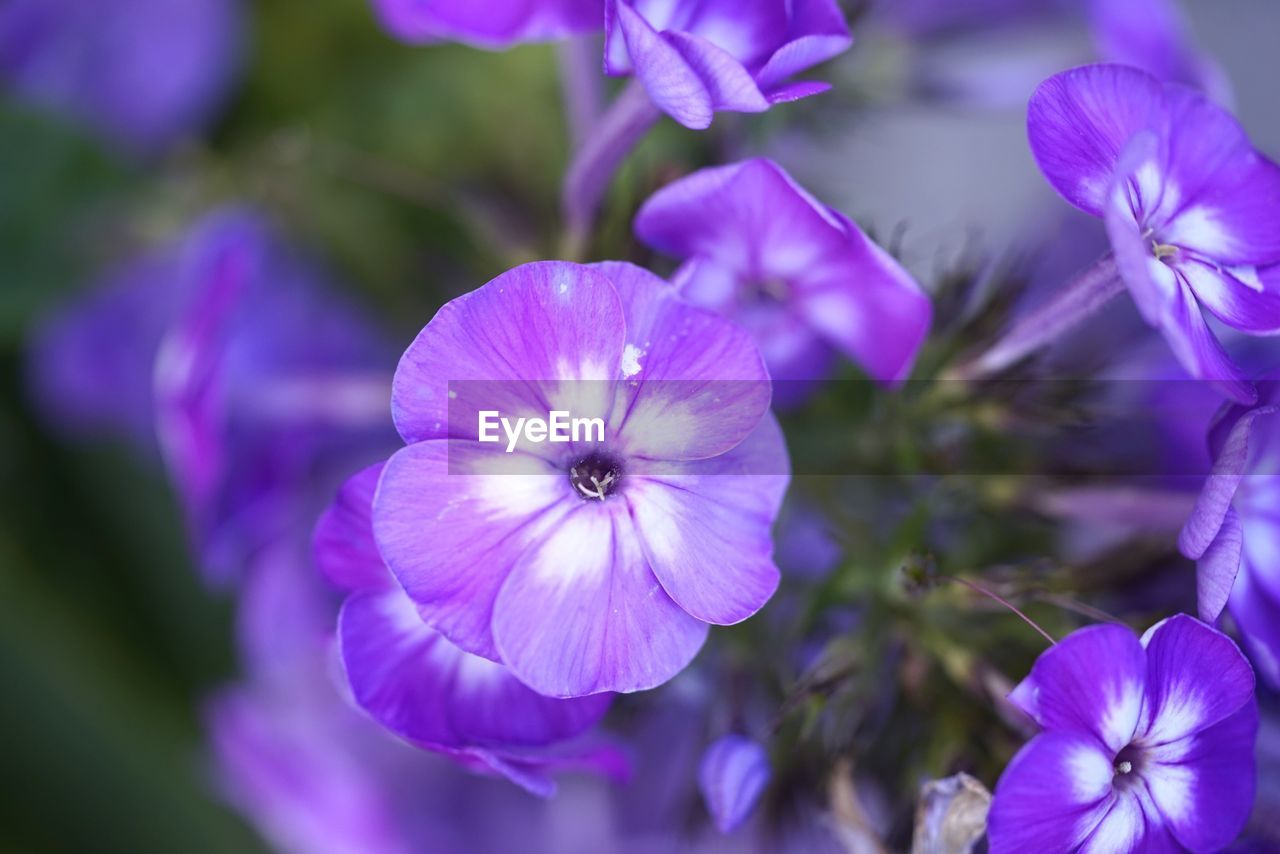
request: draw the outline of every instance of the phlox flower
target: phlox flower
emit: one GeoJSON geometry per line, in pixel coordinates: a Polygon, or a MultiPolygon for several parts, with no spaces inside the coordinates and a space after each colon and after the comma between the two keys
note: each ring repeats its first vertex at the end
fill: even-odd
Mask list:
{"type": "Polygon", "coordinates": [[[455,41],[486,49],[503,49],[518,43],[551,40],[602,29],[604,16],[603,0],[455,0],[373,0],[379,18],[388,31],[402,40],[415,43],[455,41]]]}
{"type": "Polygon", "coordinates": [[[666,282],[626,263],[586,266],[548,261],[519,267],[443,307],[406,351],[394,377],[392,409],[396,427],[408,445],[388,460],[374,498],[373,521],[378,550],[427,623],[465,651],[505,664],[521,681],[544,695],[563,697],[652,688],[681,671],[703,645],[708,623],[733,624],[759,611],[778,585],[770,531],[788,482],[788,460],[780,429],[769,411],[770,385],[761,356],[747,333],[711,312],[685,304],[666,282]],[[558,409],[605,423],[604,441],[522,444],[512,452],[478,441],[478,412],[495,409],[507,417],[541,415],[558,409]]]}
{"type": "Polygon", "coordinates": [[[1259,723],[1252,668],[1229,638],[1189,616],[1178,615],[1154,625],[1140,639],[1126,627],[1109,624],[1091,626],[1072,633],[1041,655],[1029,675],[1009,697],[1044,729],[1012,759],[995,789],[987,827],[992,852],[1219,850],[1239,835],[1250,813],[1255,791],[1254,743],[1259,723]]]}

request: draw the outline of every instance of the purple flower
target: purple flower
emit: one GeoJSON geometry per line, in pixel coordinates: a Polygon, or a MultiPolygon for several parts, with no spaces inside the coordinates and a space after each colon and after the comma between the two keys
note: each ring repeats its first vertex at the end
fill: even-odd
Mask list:
{"type": "Polygon", "coordinates": [[[455,41],[486,49],[503,49],[522,42],[554,40],[581,33],[597,32],[602,28],[604,17],[603,0],[488,0],[482,3],[464,0],[373,0],[376,12],[386,29],[398,38],[413,43],[455,41]]]}
{"type": "Polygon", "coordinates": [[[1243,372],[1228,357],[1202,314],[1202,306],[1228,326],[1250,334],[1280,333],[1280,293],[1263,285],[1258,268],[1280,261],[1280,168],[1255,151],[1232,116],[1193,90],[1161,82],[1142,71],[1122,66],[1098,65],[1067,71],[1044,81],[1030,101],[1028,123],[1031,146],[1039,166],[1053,187],[1074,206],[1105,220],[1118,270],[1146,321],[1161,330],[1176,356],[1193,378],[1215,380],[1231,397],[1249,403],[1255,395],[1243,372]]]}
{"type": "Polygon", "coordinates": [[[316,482],[333,470],[363,465],[391,444],[384,423],[391,392],[383,374],[392,359],[356,307],[329,290],[318,267],[283,245],[261,219],[245,211],[227,210],[207,217],[180,241],[128,267],[104,289],[52,319],[33,344],[31,370],[34,390],[53,419],[82,430],[104,424],[123,430],[152,450],[154,434],[180,496],[203,566],[213,580],[225,581],[240,574],[249,557],[312,513],[316,482]]]}
{"type": "Polygon", "coordinates": [[[553,699],[537,694],[514,678],[504,666],[463,651],[425,624],[414,605],[386,568],[375,546],[371,514],[374,493],[384,465],[369,466],[347,482],[316,528],[316,562],[334,584],[350,592],[339,617],[338,639],[345,672],[356,702],[382,725],[419,746],[450,756],[464,766],[499,773],[534,793],[548,795],[555,789],[548,772],[563,767],[595,767],[615,775],[625,775],[625,764],[612,749],[593,746],[557,751],[553,746],[585,732],[606,713],[612,698],[607,694],[571,699],[553,699]]]}
{"type": "Polygon", "coordinates": [[[127,148],[147,153],[158,151],[202,130],[226,94],[236,68],[241,36],[242,10],[239,0],[117,0],[106,15],[99,0],[12,0],[0,6],[0,75],[23,97],[74,116],[127,148]]]}
{"type": "Polygon", "coordinates": [[[1248,817],[1255,792],[1254,742],[1259,722],[1252,669],[1230,639],[1193,618],[1180,614],[1156,624],[1139,639],[1128,629],[1117,625],[1096,625],[1076,631],[1040,656],[1030,674],[1009,697],[1044,729],[1013,758],[997,785],[989,817],[989,838],[992,854],[1041,850],[1162,851],[1184,847],[1194,851],[1220,850],[1238,836],[1248,817]]]}
{"type": "Polygon", "coordinates": [[[770,391],[763,361],[748,335],[722,318],[681,302],[669,284],[627,264],[581,265],[550,262],[521,266],[443,307],[403,356],[393,383],[393,417],[406,446],[388,461],[373,504],[378,549],[427,622],[466,651],[506,664],[520,680],[544,695],[564,697],[651,688],[669,679],[690,661],[706,638],[708,623],[733,624],[757,612],[777,586],[770,531],[788,482],[788,461],[779,426],[768,410],[770,391]],[[495,410],[512,419],[560,410],[605,422],[604,440],[522,446],[514,453],[476,441],[481,410],[495,410]]]}
{"type": "MultiPolygon", "coordinates": [[[[731,317],[754,334],[774,380],[799,381],[819,379],[828,372],[833,349],[845,354],[878,381],[893,382],[906,378],[929,328],[932,310],[929,299],[905,270],[843,215],[817,201],[772,160],[758,159],[696,172],[661,189],[642,206],[634,226],[640,238],[661,251],[687,259],[675,278],[685,298],[731,317]]],[[[779,398],[786,400],[802,390],[799,384],[785,383],[779,398]]]]}
{"type": "Polygon", "coordinates": [[[771,778],[771,770],[767,754],[761,745],[745,737],[727,734],[714,742],[704,754],[699,769],[699,785],[705,801],[718,829],[723,833],[730,833],[747,819],[771,778]]]}
{"type": "Polygon", "coordinates": [[[842,14],[834,0],[700,0],[678,3],[661,0],[606,0],[605,71],[611,75],[633,75],[642,83],[654,105],[688,128],[708,128],[716,111],[763,112],[776,103],[795,100],[828,90],[829,84],[810,82],[787,83],[788,78],[845,51],[852,42],[842,14]]]}
{"type": "Polygon", "coordinates": [[[1217,415],[1210,429],[1210,449],[1215,461],[1212,470],[1178,541],[1184,555],[1197,561],[1197,585],[1201,619],[1215,622],[1224,607],[1229,607],[1246,645],[1264,678],[1272,685],[1280,688],[1280,564],[1276,562],[1280,540],[1280,444],[1277,440],[1275,415],[1280,404],[1280,386],[1271,380],[1260,384],[1261,399],[1257,406],[1228,405],[1217,415]]]}

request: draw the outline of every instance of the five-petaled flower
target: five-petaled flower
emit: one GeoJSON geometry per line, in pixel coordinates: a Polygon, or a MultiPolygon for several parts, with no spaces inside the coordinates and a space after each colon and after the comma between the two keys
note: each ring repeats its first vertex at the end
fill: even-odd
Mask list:
{"type": "Polygon", "coordinates": [[[787,83],[790,77],[845,51],[852,42],[841,11],[833,0],[698,0],[694,2],[668,2],[664,0],[606,0],[606,26],[605,71],[612,75],[634,75],[643,85],[654,105],[688,128],[708,128],[716,111],[763,112],[775,103],[792,101],[828,90],[829,84],[814,82],[787,83]]]}
{"type": "Polygon", "coordinates": [[[1154,625],[1139,639],[1128,628],[1110,623],[1077,630],[1044,653],[1009,698],[1044,729],[1013,758],[997,786],[988,820],[991,852],[1060,851],[1114,851],[1219,850],[1237,837],[1248,817],[1256,793],[1253,750],[1258,724],[1253,671],[1231,639],[1189,616],[1178,615],[1154,625]]]}
{"type": "Polygon", "coordinates": [[[778,584],[770,531],[789,479],[787,454],[777,422],[769,412],[770,386],[763,361],[749,335],[720,316],[682,302],[669,284],[634,266],[545,262],[521,266],[443,307],[404,354],[393,381],[393,420],[407,444],[384,468],[373,506],[378,549],[427,622],[466,651],[506,664],[525,684],[546,695],[564,697],[652,688],[679,673],[704,643],[708,623],[735,624],[760,609],[778,584]],[[605,443],[525,445],[512,452],[476,441],[478,411],[494,409],[513,415],[561,410],[605,419],[605,443]]]}
{"type": "Polygon", "coordinates": [[[775,382],[785,381],[774,393],[781,402],[792,401],[803,388],[799,381],[820,379],[829,370],[833,348],[840,351],[880,382],[894,382],[906,378],[929,328],[932,310],[929,299],[910,275],[843,215],[818,201],[771,160],[758,159],[703,170],[664,187],[645,203],[636,217],[635,230],[643,241],[667,253],[687,259],[674,278],[686,299],[730,316],[754,334],[775,382]]]}
{"type": "Polygon", "coordinates": [[[625,774],[625,762],[610,745],[566,741],[585,732],[603,716],[612,700],[609,693],[571,699],[546,698],[519,682],[504,666],[459,649],[425,623],[412,602],[388,571],[374,542],[371,512],[374,492],[383,467],[380,463],[357,473],[345,484],[316,527],[315,561],[331,582],[349,593],[339,616],[338,641],[345,672],[356,702],[379,723],[416,745],[445,754],[466,767],[498,773],[536,794],[549,795],[555,789],[549,773],[563,767],[592,767],[617,776],[625,774]]]}
{"type": "Polygon", "coordinates": [[[1068,202],[1105,220],[1118,269],[1146,322],[1159,328],[1191,377],[1216,381],[1231,398],[1251,403],[1255,392],[1242,371],[1230,360],[1202,315],[1202,306],[1227,325],[1251,335],[1280,333],[1280,292],[1263,280],[1258,269],[1280,261],[1280,167],[1255,151],[1236,120],[1200,93],[1177,84],[1166,84],[1135,68],[1099,64],[1060,73],[1041,84],[1029,104],[1028,129],[1033,154],[1047,179],[1068,202]]]}

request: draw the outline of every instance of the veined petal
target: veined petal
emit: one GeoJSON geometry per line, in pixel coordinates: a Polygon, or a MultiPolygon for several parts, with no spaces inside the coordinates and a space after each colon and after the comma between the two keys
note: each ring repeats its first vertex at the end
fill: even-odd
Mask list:
{"type": "Polygon", "coordinates": [[[1197,562],[1197,592],[1199,618],[1210,625],[1215,624],[1229,597],[1240,567],[1244,539],[1241,522],[1234,509],[1229,508],[1213,541],[1197,562]]]}
{"type": "MultiPolygon", "coordinates": [[[[478,410],[497,410],[510,417],[534,414],[545,419],[563,390],[598,389],[600,398],[608,398],[605,382],[580,383],[581,380],[610,381],[617,375],[626,332],[622,308],[613,285],[599,273],[585,266],[560,262],[536,262],[512,269],[484,286],[445,305],[408,348],[398,366],[393,383],[392,415],[406,443],[447,436],[475,438],[478,410]]],[[[574,416],[589,417],[599,412],[575,411],[574,416]]]]}
{"type": "Polygon", "coordinates": [[[727,319],[682,301],[672,286],[640,268],[628,264],[612,263],[596,267],[614,282],[625,309],[627,332],[626,357],[609,431],[618,436],[627,456],[669,460],[703,459],[726,452],[741,443],[755,429],[768,410],[772,389],[764,362],[750,335],[727,319]]]}
{"type": "Polygon", "coordinates": [[[397,589],[353,594],[344,604],[339,620],[339,643],[347,676],[358,704],[382,724],[407,739],[428,746],[466,747],[473,746],[501,747],[543,745],[577,735],[597,722],[607,709],[611,699],[609,694],[565,701],[544,697],[522,684],[501,664],[464,652],[425,624],[403,590],[397,589]]]}
{"type": "Polygon", "coordinates": [[[377,549],[373,531],[372,508],[375,491],[385,463],[377,463],[352,476],[342,486],[333,504],[326,509],[317,524],[313,540],[313,549],[318,569],[336,586],[345,590],[382,589],[392,585],[394,581],[377,549]]]}
{"type": "Polygon", "coordinates": [[[1142,852],[1146,854],[1180,854],[1179,846],[1162,821],[1158,809],[1143,789],[1136,786],[1125,791],[1117,791],[1096,827],[1079,848],[1081,854],[1113,854],[1117,852],[1142,852]]]}
{"type": "Polygon", "coordinates": [[[701,621],[732,625],[752,615],[766,603],[778,585],[779,572],[773,560],[771,531],[789,480],[785,443],[776,419],[769,414],[752,434],[734,450],[710,460],[675,465],[638,476],[627,488],[625,497],[650,568],[668,594],[680,607],[701,621]]]}
{"type": "Polygon", "coordinates": [[[1275,412],[1274,406],[1264,406],[1239,412],[1233,411],[1239,407],[1223,412],[1212,431],[1221,433],[1220,446],[1211,472],[1179,537],[1179,549],[1187,558],[1198,559],[1204,555],[1216,538],[1231,507],[1232,502],[1250,460],[1250,441],[1255,418],[1275,412]],[[1227,431],[1222,435],[1219,427],[1227,431]]]}
{"type": "Polygon", "coordinates": [[[1138,131],[1164,127],[1164,96],[1161,82],[1141,70],[1119,65],[1093,65],[1066,71],[1049,78],[1038,87],[1028,106],[1028,133],[1033,155],[1050,184],[1069,202],[1094,216],[1104,216],[1113,173],[1122,149],[1138,131]]]}
{"type": "Polygon", "coordinates": [[[558,522],[550,536],[518,563],[499,593],[493,610],[493,630],[500,656],[522,682],[547,696],[574,697],[608,691],[628,692],[648,689],[667,681],[689,663],[705,641],[707,625],[684,612],[666,595],[641,553],[623,502],[611,498],[603,502],[581,502],[558,522]]]}
{"type": "Polygon", "coordinates": [[[1139,721],[1146,680],[1146,664],[1142,648],[1136,636],[1125,627],[1111,624],[1098,624],[1075,631],[1041,654],[1028,676],[1010,695],[1010,700],[1048,730],[1062,730],[1091,736],[1114,755],[1131,741],[1139,721]]]}
{"type": "Polygon", "coordinates": [[[1258,727],[1258,705],[1251,699],[1243,708],[1216,724],[1179,741],[1151,749],[1142,770],[1143,780],[1164,821],[1181,844],[1191,851],[1218,851],[1229,845],[1244,828],[1252,808],[1256,785],[1256,766],[1254,748],[1258,727]]]}
{"type": "Polygon", "coordinates": [[[695,35],[679,32],[663,33],[663,38],[677,50],[691,69],[695,72],[710,95],[713,109],[740,112],[764,112],[771,104],[763,95],[749,72],[733,55],[714,44],[695,35]]]}
{"type": "Polygon", "coordinates": [[[398,580],[417,604],[426,621],[464,650],[497,660],[490,626],[494,602],[503,583],[528,549],[538,543],[578,501],[569,491],[566,475],[531,454],[482,454],[475,445],[434,439],[411,445],[396,453],[386,464],[374,502],[373,519],[377,548],[398,580]]]}
{"type": "Polygon", "coordinates": [[[714,115],[713,97],[699,75],[676,47],[656,32],[653,27],[624,0],[613,0],[610,6],[626,47],[632,72],[641,81],[654,104],[682,125],[694,129],[704,129],[710,125],[714,115]]]}
{"type": "Polygon", "coordinates": [[[1144,634],[1142,641],[1147,659],[1146,701],[1138,731],[1145,744],[1162,744],[1191,736],[1224,720],[1252,701],[1254,694],[1254,674],[1246,659],[1227,636],[1188,616],[1180,614],[1157,623],[1144,634]]]}
{"type": "Polygon", "coordinates": [[[1094,739],[1085,734],[1065,731],[1053,731],[1040,734],[1025,745],[1008,765],[997,784],[988,818],[988,837],[991,854],[1020,854],[1028,851],[1073,850],[1090,836],[1116,799],[1112,787],[1114,771],[1111,758],[1094,739]]]}

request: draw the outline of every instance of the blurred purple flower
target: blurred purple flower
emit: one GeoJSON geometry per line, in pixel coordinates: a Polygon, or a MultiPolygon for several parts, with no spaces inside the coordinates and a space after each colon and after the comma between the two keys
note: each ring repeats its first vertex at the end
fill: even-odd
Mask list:
{"type": "Polygon", "coordinates": [[[558,768],[589,767],[617,777],[626,775],[626,763],[612,746],[586,744],[555,746],[593,727],[606,712],[613,697],[607,694],[565,700],[542,697],[515,679],[504,666],[460,650],[424,623],[412,602],[388,571],[374,544],[371,513],[373,497],[383,465],[377,463],[349,479],[318,524],[315,547],[317,564],[334,584],[350,593],[339,616],[339,646],[348,680],[357,703],[385,727],[421,747],[448,755],[466,767],[498,773],[536,794],[549,795],[555,790],[549,774],[558,768]]]}
{"type": "Polygon", "coordinates": [[[768,783],[772,774],[766,750],[755,741],[738,735],[726,735],[717,740],[706,749],[699,767],[699,786],[708,809],[720,831],[725,834],[733,831],[748,818],[768,783]]]}
{"type": "Polygon", "coordinates": [[[1197,851],[1222,849],[1240,833],[1249,815],[1255,792],[1254,742],[1258,726],[1253,671],[1229,638],[1184,614],[1157,623],[1139,639],[1126,627],[1109,624],[1081,628],[1046,651],[1009,698],[1044,729],[1015,756],[997,784],[989,818],[989,840],[992,853],[1043,850],[1162,851],[1183,847],[1197,851]]]}
{"type": "Polygon", "coordinates": [[[929,40],[931,50],[922,50],[914,72],[928,91],[996,106],[1019,104],[1041,79],[1059,69],[1091,59],[1086,46],[1074,39],[1074,25],[1084,23],[1091,32],[1095,56],[1103,61],[1135,66],[1165,81],[1195,86],[1223,105],[1232,102],[1231,84],[1219,66],[1196,47],[1191,29],[1176,0],[971,0],[962,4],[943,0],[889,0],[876,4],[874,17],[914,40],[929,40]]]}
{"type": "Polygon", "coordinates": [[[453,41],[487,49],[503,49],[522,42],[554,40],[577,34],[601,31],[604,19],[604,0],[489,0],[483,3],[466,0],[373,0],[377,15],[387,30],[399,39],[414,43],[453,41]]]}
{"type": "Polygon", "coordinates": [[[772,160],[755,159],[732,165],[702,170],[660,189],[641,208],[634,223],[637,235],[652,247],[687,260],[675,277],[683,297],[727,315],[752,332],[764,355],[781,402],[792,402],[807,390],[804,381],[819,379],[829,372],[833,348],[843,353],[881,383],[905,380],[930,326],[932,309],[929,299],[906,271],[846,217],[815,199],[772,160]]]}
{"type": "Polygon", "coordinates": [[[383,374],[393,357],[355,306],[329,291],[318,268],[283,245],[261,219],[245,211],[229,210],[209,216],[189,232],[178,246],[166,247],[112,277],[110,285],[52,319],[34,340],[30,367],[34,392],[55,422],[82,431],[102,425],[122,430],[151,450],[155,435],[182,501],[204,570],[217,582],[239,576],[250,555],[297,525],[315,499],[317,480],[363,464],[392,442],[384,421],[391,393],[383,374]]]}
{"type": "Polygon", "coordinates": [[[776,103],[795,100],[828,90],[829,84],[812,82],[787,83],[788,78],[845,51],[853,43],[841,12],[834,0],[704,0],[676,4],[666,0],[606,0],[605,71],[612,76],[634,75],[643,85],[654,105],[684,126],[696,129],[708,128],[716,111],[763,112],[776,103]]]}
{"type": "Polygon", "coordinates": [[[204,129],[225,97],[236,71],[243,26],[241,0],[116,0],[107,13],[99,0],[12,0],[0,6],[0,75],[21,97],[74,116],[128,149],[154,154],[204,129]]]}
{"type": "Polygon", "coordinates": [[[761,356],[747,334],[722,318],[681,302],[667,282],[627,264],[580,265],[550,262],[521,266],[443,307],[403,356],[393,384],[393,417],[406,446],[388,461],[373,504],[378,549],[427,622],[464,650],[506,664],[523,683],[546,695],[563,697],[651,688],[671,678],[692,660],[707,635],[707,623],[732,624],[751,616],[769,599],[779,581],[769,534],[788,482],[788,461],[780,429],[769,411],[769,384],[761,356]],[[494,410],[513,418],[557,410],[605,421],[605,442],[523,445],[513,453],[477,442],[477,411],[494,410]]]}
{"type": "MultiPolygon", "coordinates": [[[[1045,177],[1069,203],[1106,221],[1117,269],[1146,321],[1160,330],[1191,377],[1214,380],[1232,397],[1248,403],[1255,395],[1242,370],[1229,358],[1202,315],[1202,305],[1226,325],[1251,334],[1280,333],[1280,291],[1265,287],[1257,269],[1280,260],[1280,168],[1254,150],[1239,125],[1230,115],[1191,89],[1165,84],[1137,69],[1112,64],[1078,68],[1052,77],[1040,86],[1029,104],[1028,129],[1032,150],[1045,177]]],[[[1107,272],[1082,280],[1081,289],[1110,293],[1115,276],[1107,272]]]]}
{"type": "Polygon", "coordinates": [[[1280,689],[1280,565],[1276,561],[1280,540],[1280,444],[1277,440],[1275,415],[1280,408],[1280,385],[1271,380],[1259,384],[1260,402],[1254,407],[1227,404],[1217,415],[1210,430],[1210,450],[1214,457],[1213,469],[1179,538],[1179,548],[1185,556],[1197,560],[1197,583],[1200,617],[1208,622],[1216,621],[1224,607],[1229,607],[1249,651],[1266,681],[1280,689]]]}

